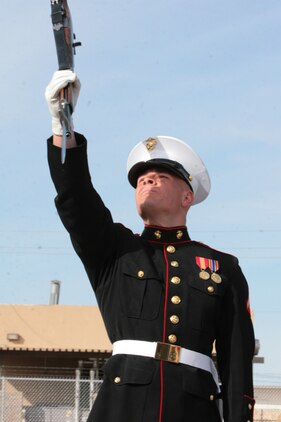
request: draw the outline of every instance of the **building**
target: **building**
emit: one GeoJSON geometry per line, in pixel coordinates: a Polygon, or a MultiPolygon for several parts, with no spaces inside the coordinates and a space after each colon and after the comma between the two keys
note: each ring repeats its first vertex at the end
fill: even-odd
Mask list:
{"type": "Polygon", "coordinates": [[[107,336],[99,310],[94,306],[66,306],[54,304],[50,305],[0,305],[0,420],[7,422],[47,422],[55,420],[59,422],[82,422],[86,420],[101,384],[102,368],[105,362],[111,354],[111,344],[107,336]]]}
{"type": "Polygon", "coordinates": [[[0,365],[1,375],[35,373],[39,375],[54,375],[58,374],[73,375],[78,367],[84,371],[95,370],[98,378],[100,377],[100,371],[105,361],[111,354],[112,348],[104,327],[99,310],[96,306],[35,305],[0,305],[0,365]]]}

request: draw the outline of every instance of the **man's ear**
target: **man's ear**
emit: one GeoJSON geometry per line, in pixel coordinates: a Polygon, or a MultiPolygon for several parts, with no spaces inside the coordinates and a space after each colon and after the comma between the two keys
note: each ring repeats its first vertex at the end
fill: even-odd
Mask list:
{"type": "Polygon", "coordinates": [[[189,208],[192,204],[194,200],[194,194],[192,190],[186,190],[184,193],[183,200],[182,204],[184,208],[189,208]]]}

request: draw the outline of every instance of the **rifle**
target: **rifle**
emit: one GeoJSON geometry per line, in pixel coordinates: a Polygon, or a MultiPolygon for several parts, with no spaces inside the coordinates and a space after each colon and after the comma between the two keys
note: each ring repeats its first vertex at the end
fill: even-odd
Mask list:
{"type": "MultiPolygon", "coordinates": [[[[73,32],[71,16],[69,8],[66,0],[51,0],[51,16],[58,60],[59,70],[69,69],[74,70],[74,56],[76,53],[75,47],[82,45],[80,42],[75,42],[75,35],[73,32]]],[[[64,163],[66,154],[66,148],[67,138],[72,136],[71,120],[71,116],[73,112],[73,85],[69,84],[67,87],[62,89],[60,93],[59,110],[60,120],[63,128],[61,157],[62,163],[64,163]]]]}

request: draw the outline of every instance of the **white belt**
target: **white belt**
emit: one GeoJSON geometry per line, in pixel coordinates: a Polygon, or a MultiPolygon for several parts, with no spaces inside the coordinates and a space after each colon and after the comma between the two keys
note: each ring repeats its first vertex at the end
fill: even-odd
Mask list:
{"type": "Polygon", "coordinates": [[[220,393],[220,389],[217,370],[212,359],[208,356],[188,349],[183,348],[180,346],[157,342],[153,342],[134,340],[121,340],[113,343],[113,355],[120,354],[128,354],[149,357],[174,363],[186,364],[207,371],[211,373],[220,393]]]}

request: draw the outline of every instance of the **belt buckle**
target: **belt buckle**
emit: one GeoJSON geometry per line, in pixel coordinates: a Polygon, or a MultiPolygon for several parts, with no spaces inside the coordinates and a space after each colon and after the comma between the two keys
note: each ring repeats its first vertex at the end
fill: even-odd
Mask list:
{"type": "Polygon", "coordinates": [[[155,355],[155,359],[161,360],[173,363],[179,363],[180,355],[180,351],[181,347],[176,345],[172,345],[167,343],[157,342],[156,350],[155,355]]]}

